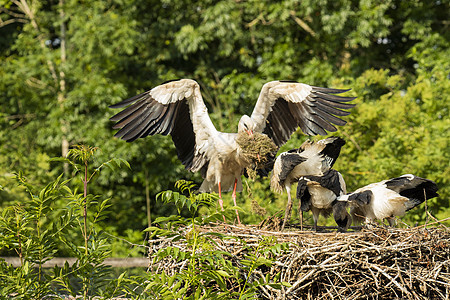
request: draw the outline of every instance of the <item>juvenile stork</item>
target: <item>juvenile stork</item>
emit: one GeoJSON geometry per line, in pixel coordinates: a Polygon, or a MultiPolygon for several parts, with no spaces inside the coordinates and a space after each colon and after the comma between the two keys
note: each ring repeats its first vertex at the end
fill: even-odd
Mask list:
{"type": "MultiPolygon", "coordinates": [[[[219,192],[219,205],[223,211],[223,204],[221,192],[233,190],[232,198],[236,206],[236,192],[242,191],[241,174],[251,163],[243,157],[241,149],[236,141],[237,133],[225,133],[217,131],[210,118],[202,97],[198,83],[190,79],[181,79],[162,84],[148,91],[123,101],[110,107],[117,108],[129,106],[110,119],[117,122],[113,128],[120,129],[115,135],[129,142],[151,135],[159,134],[166,135],[170,134],[175,145],[178,157],[188,170],[195,172],[200,171],[204,180],[200,187],[200,192],[219,192]]],[[[353,108],[353,104],[344,103],[354,99],[354,97],[343,97],[332,95],[349,91],[345,90],[316,87],[301,83],[286,81],[270,81],[263,86],[251,116],[243,115],[238,124],[238,133],[245,132],[250,135],[255,132],[265,134],[279,147],[284,144],[299,126],[306,135],[326,135],[328,131],[332,132],[336,131],[335,125],[343,126],[347,122],[337,117],[349,115],[348,111],[341,110],[353,108]]]]}
{"type": "Polygon", "coordinates": [[[399,177],[370,184],[358,189],[352,193],[339,197],[339,201],[348,201],[350,206],[350,212],[354,221],[361,223],[365,220],[367,224],[375,220],[382,220],[387,219],[390,226],[395,226],[395,221],[393,217],[398,216],[404,216],[407,211],[417,206],[426,200],[439,196],[437,193],[438,188],[435,182],[428,179],[418,177],[411,174],[407,174],[399,177]]]}
{"type": "MultiPolygon", "coordinates": [[[[331,137],[314,142],[308,140],[301,145],[299,149],[294,149],[281,153],[275,160],[271,182],[271,188],[276,192],[282,193],[285,188],[288,199],[282,226],[281,229],[283,230],[291,212],[292,207],[291,190],[291,185],[298,182],[301,177],[310,176],[322,176],[331,169],[339,155],[341,149],[345,142],[341,137],[331,137]]],[[[299,211],[300,216],[301,230],[303,226],[302,210],[299,211]]]]}
{"type": "Polygon", "coordinates": [[[346,202],[337,201],[338,197],[346,194],[346,184],[341,174],[332,168],[321,176],[304,176],[299,179],[297,189],[297,199],[300,199],[299,211],[312,211],[314,223],[314,230],[317,231],[317,224],[320,214],[327,218],[332,212],[334,217],[334,218],[340,232],[345,232],[351,224],[351,218],[346,209],[346,202]]]}

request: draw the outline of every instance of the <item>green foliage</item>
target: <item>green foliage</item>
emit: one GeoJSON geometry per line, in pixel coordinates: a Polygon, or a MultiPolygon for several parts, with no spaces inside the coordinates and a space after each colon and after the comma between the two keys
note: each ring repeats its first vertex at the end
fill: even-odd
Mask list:
{"type": "MultiPolygon", "coordinates": [[[[27,199],[29,194],[25,186],[16,184],[15,174],[22,173],[30,186],[43,188],[61,174],[68,163],[78,175],[69,182],[78,186],[89,178],[97,180],[87,194],[100,195],[108,200],[110,214],[97,222],[98,228],[120,236],[136,236],[129,230],[140,233],[147,226],[146,199],[150,201],[152,218],[171,215],[178,210],[175,204],[154,201],[158,192],[169,189],[180,178],[200,183],[201,175],[187,172],[179,161],[171,137],[154,136],[129,143],[113,138],[112,123],[108,120],[115,112],[107,107],[167,80],[184,77],[193,78],[199,82],[213,122],[220,131],[235,131],[240,114],[250,114],[263,84],[269,80],[288,79],[319,86],[353,88],[347,95],[356,96],[356,107],[336,134],[348,141],[335,167],[344,175],[350,191],[369,183],[408,173],[431,179],[438,183],[440,197],[429,201],[429,207],[434,215],[445,218],[450,213],[449,156],[449,67],[448,1],[353,0],[215,1],[139,1],[122,0],[100,1],[36,1],[1,1],[0,20],[0,205],[3,211],[27,199]],[[90,163],[93,167],[86,179],[83,161],[62,159],[66,165],[48,159],[61,156],[62,148],[78,144],[96,145],[105,152],[95,152],[90,163]],[[109,156],[125,158],[133,168],[116,169],[125,161],[110,160],[109,156]]],[[[248,188],[237,197],[243,223],[254,223],[283,209],[286,197],[271,193],[267,179],[248,181],[248,188]],[[268,211],[264,217],[251,213],[251,199],[268,211]]],[[[405,220],[411,224],[425,221],[424,211],[419,207],[409,212],[405,220]]],[[[280,151],[297,147],[306,139],[299,130],[280,151]]],[[[47,215],[56,218],[67,203],[59,196],[47,215]]],[[[85,239],[82,232],[69,228],[67,235],[78,242],[85,239]]],[[[58,245],[58,252],[67,256],[73,250],[58,245]]],[[[100,199],[90,196],[85,201],[94,203],[100,199]]],[[[230,195],[224,194],[225,203],[230,203],[230,195]]],[[[190,214],[183,208],[182,216],[190,214]]]]}
{"type": "MultiPolygon", "coordinates": [[[[103,264],[105,258],[109,257],[111,252],[110,242],[106,235],[98,230],[98,223],[106,217],[107,210],[110,206],[108,198],[100,201],[100,197],[90,194],[86,194],[87,189],[80,193],[70,187],[74,183],[72,178],[63,181],[63,174],[40,190],[28,182],[22,173],[17,173],[15,179],[18,184],[23,187],[28,195],[21,202],[6,208],[0,217],[0,230],[2,238],[0,244],[0,251],[13,251],[20,259],[21,267],[15,268],[3,262],[0,265],[0,294],[11,299],[39,299],[47,297],[57,298],[54,293],[67,293],[71,295],[83,295],[84,300],[93,295],[110,295],[113,284],[110,277],[111,269],[103,264]],[[56,267],[50,272],[44,271],[42,265],[58,254],[58,250],[65,247],[70,255],[78,260],[72,265],[67,264],[63,267],[56,267]],[[73,230],[79,232],[84,238],[84,246],[81,245],[80,240],[74,239],[73,230]],[[62,208],[57,206],[59,201],[66,203],[62,208]],[[87,211],[93,213],[88,216],[87,211]]],[[[76,170],[87,171],[90,167],[88,163],[97,148],[79,146],[69,153],[69,159],[64,160],[74,166],[76,170]],[[76,162],[79,158],[85,165],[83,169],[76,162]]],[[[114,166],[120,163],[128,164],[122,160],[113,159],[100,166],[112,164],[114,166]]],[[[101,167],[97,167],[91,174],[90,180],[93,174],[100,172],[101,167]]],[[[88,178],[87,173],[83,173],[83,177],[88,178]]]]}
{"type": "Polygon", "coordinates": [[[194,191],[195,186],[196,186],[193,182],[189,182],[185,180],[180,180],[175,183],[175,187],[181,191],[179,192],[174,192],[170,190],[162,192],[156,195],[156,200],[165,203],[165,204],[173,202],[177,209],[179,214],[181,214],[182,209],[185,208],[192,214],[194,214],[199,210],[201,206],[209,207],[219,199],[217,194],[202,193],[198,194],[194,191]],[[188,195],[183,195],[186,191],[188,195]]]}
{"type": "MultiPolygon", "coordinates": [[[[172,191],[166,191],[158,194],[158,199],[166,203],[173,202],[179,210],[186,207],[191,214],[190,218],[185,219],[178,216],[159,218],[154,221],[157,226],[148,228],[152,238],[169,238],[174,241],[184,241],[189,246],[185,249],[169,246],[161,249],[151,255],[154,264],[164,261],[172,260],[178,263],[187,263],[186,268],[170,276],[164,271],[153,270],[148,275],[148,283],[144,290],[149,296],[158,295],[164,299],[221,299],[225,298],[242,299],[253,299],[257,297],[258,287],[267,285],[280,289],[282,285],[289,285],[279,282],[277,275],[268,275],[263,281],[251,281],[252,275],[257,269],[272,265],[274,257],[289,248],[286,243],[278,244],[275,238],[264,238],[259,242],[257,247],[247,245],[242,241],[244,250],[247,254],[241,259],[232,254],[217,247],[217,239],[222,240],[233,238],[222,234],[210,232],[204,232],[197,229],[197,225],[208,224],[211,220],[220,219],[220,214],[214,213],[204,216],[197,216],[201,205],[210,209],[217,198],[210,194],[194,194],[192,190],[195,185],[182,179],[175,184],[182,194],[187,192],[188,196],[172,191]]],[[[234,214],[234,208],[229,208],[224,213],[234,214]]]]}
{"type": "MultiPolygon", "coordinates": [[[[98,229],[98,224],[110,210],[109,198],[99,202],[99,197],[89,194],[79,193],[70,187],[75,177],[64,181],[62,175],[39,191],[19,172],[15,178],[18,184],[24,187],[29,196],[22,203],[6,208],[0,217],[1,249],[6,248],[15,252],[22,262],[18,269],[0,261],[0,295],[7,296],[11,299],[29,299],[52,298],[58,299],[66,295],[81,296],[85,299],[96,296],[108,299],[119,295],[131,297],[148,297],[152,299],[219,299],[226,298],[247,299],[257,297],[259,286],[268,286],[277,289],[290,284],[279,281],[279,275],[269,275],[258,281],[252,280],[252,274],[265,266],[270,266],[276,256],[289,249],[286,243],[279,244],[274,238],[262,238],[257,246],[243,244],[244,258],[239,258],[229,252],[221,250],[217,247],[217,239],[222,240],[233,238],[222,234],[199,231],[198,226],[219,220],[222,214],[215,212],[214,204],[217,200],[217,194],[198,194],[194,192],[195,185],[191,182],[181,180],[176,183],[176,187],[180,192],[166,191],[159,194],[157,198],[165,203],[173,202],[179,210],[187,209],[192,216],[186,219],[180,216],[160,217],[154,221],[155,226],[148,228],[152,238],[170,238],[174,241],[185,241],[188,248],[166,247],[152,254],[153,263],[169,259],[188,265],[181,272],[170,276],[163,271],[149,273],[145,276],[128,276],[124,271],[116,279],[111,278],[112,270],[102,262],[111,255],[111,243],[107,236],[98,229]],[[64,244],[69,250],[71,256],[77,258],[76,262],[44,271],[42,265],[57,254],[60,244],[64,244]],[[70,231],[75,229],[88,240],[73,240],[70,231]],[[199,215],[199,209],[214,209],[213,214],[199,215]],[[64,208],[56,208],[57,199],[62,199],[66,204],[64,208]],[[51,214],[53,210],[58,210],[58,214],[51,214]]],[[[91,159],[95,148],[81,146],[69,156],[73,160],[66,160],[76,167],[76,158],[86,163],[91,159]]],[[[235,206],[223,212],[228,215],[234,215],[235,206]]]]}
{"type": "Polygon", "coordinates": [[[67,181],[63,181],[61,176],[40,191],[35,191],[31,185],[29,185],[23,175],[19,173],[15,177],[18,184],[24,187],[27,191],[29,196],[26,202],[9,207],[4,210],[0,218],[0,225],[2,236],[1,249],[6,248],[16,252],[21,262],[21,267],[15,269],[2,263],[1,282],[1,295],[8,295],[17,293],[23,296],[27,294],[32,298],[40,298],[50,292],[50,283],[43,272],[42,265],[54,255],[57,249],[55,241],[58,239],[58,235],[71,225],[69,221],[60,224],[56,229],[46,217],[51,209],[51,204],[60,194],[66,185],[67,181]]]}
{"type": "MultiPolygon", "coordinates": [[[[448,118],[443,118],[443,114],[448,110],[448,101],[442,97],[442,92],[450,90],[450,84],[446,78],[446,74],[438,72],[429,73],[426,79],[421,76],[416,80],[405,85],[398,75],[389,75],[389,70],[369,70],[354,82],[355,92],[362,95],[361,104],[356,107],[355,112],[350,118],[350,124],[342,130],[350,141],[344,148],[336,168],[340,168],[345,163],[346,168],[342,169],[348,185],[351,191],[366,184],[409,173],[436,181],[440,188],[439,193],[441,197],[431,199],[428,204],[434,214],[447,208],[450,191],[448,187],[449,163],[449,156],[447,151],[443,151],[448,145],[450,124],[448,118]],[[378,91],[376,95],[365,92],[368,86],[376,86],[378,91]],[[429,81],[434,77],[435,83],[429,81]]],[[[425,211],[417,209],[407,216],[412,220],[425,222],[425,211]]],[[[450,67],[448,62],[440,61],[445,66],[450,67]]]]}
{"type": "MultiPolygon", "coordinates": [[[[200,298],[203,292],[210,297],[252,297],[260,284],[281,285],[275,275],[260,283],[250,282],[252,272],[270,263],[273,253],[267,249],[281,247],[274,241],[261,241],[259,246],[248,248],[245,262],[215,250],[213,238],[196,230],[197,226],[222,217],[215,209],[216,195],[196,194],[192,182],[201,183],[201,175],[188,173],[178,160],[170,137],[155,136],[128,143],[112,138],[114,132],[109,117],[116,113],[107,107],[170,79],[189,77],[199,82],[213,122],[220,131],[235,131],[240,114],[250,114],[263,84],[269,80],[288,79],[319,86],[350,88],[349,96],[357,96],[356,107],[346,119],[348,123],[336,133],[347,141],[335,166],[345,177],[349,191],[369,183],[409,173],[438,182],[440,197],[427,201],[430,212],[439,218],[448,217],[450,211],[449,102],[450,87],[449,68],[448,1],[353,0],[215,1],[133,1],[129,0],[93,1],[0,1],[0,228],[0,251],[2,255],[15,255],[22,258],[22,266],[15,269],[0,261],[1,293],[24,299],[51,295],[56,286],[71,294],[97,295],[106,298],[121,294],[138,297],[139,291],[151,298],[155,291],[170,298],[200,298]],[[135,244],[142,244],[142,230],[148,226],[146,200],[151,203],[151,217],[157,221],[148,231],[154,236],[170,236],[187,241],[191,250],[183,252],[172,248],[155,255],[154,259],[188,260],[190,267],[176,277],[161,273],[142,278],[123,273],[115,279],[107,278],[111,273],[101,262],[108,255],[140,255],[140,249],[129,250],[129,244],[122,240],[110,241],[111,235],[119,235],[135,244]],[[77,264],[43,272],[41,265],[55,255],[78,257],[77,264]],[[159,192],[168,189],[180,178],[176,191],[159,192]],[[176,230],[191,225],[189,234],[182,234],[176,230]],[[103,152],[87,147],[78,144],[96,144],[103,152]],[[209,289],[208,282],[214,282],[217,289],[209,289]]],[[[286,196],[271,193],[268,179],[244,180],[245,190],[237,197],[243,223],[256,223],[284,209],[286,196]],[[252,212],[252,201],[267,211],[264,216],[252,212]]],[[[426,217],[423,206],[409,212],[403,220],[410,224],[424,223],[426,217]]],[[[307,138],[298,130],[280,151],[297,147],[307,138]]],[[[225,216],[232,220],[235,207],[226,207],[225,216]]],[[[225,204],[231,203],[231,195],[224,193],[225,204]]]]}

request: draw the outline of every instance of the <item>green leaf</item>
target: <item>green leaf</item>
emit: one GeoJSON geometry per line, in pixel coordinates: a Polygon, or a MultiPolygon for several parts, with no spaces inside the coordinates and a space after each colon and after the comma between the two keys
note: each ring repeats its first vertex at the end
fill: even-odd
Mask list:
{"type": "Polygon", "coordinates": [[[126,271],[122,273],[121,273],[118,278],[117,281],[117,285],[119,286],[127,272],[126,271]]]}
{"type": "Polygon", "coordinates": [[[180,217],[176,215],[172,215],[168,217],[159,217],[154,220],[153,223],[162,223],[167,222],[176,221],[180,220],[180,217]]]}
{"type": "Polygon", "coordinates": [[[231,277],[231,275],[230,275],[226,272],[222,270],[217,270],[216,272],[222,276],[225,277],[231,277]]]}

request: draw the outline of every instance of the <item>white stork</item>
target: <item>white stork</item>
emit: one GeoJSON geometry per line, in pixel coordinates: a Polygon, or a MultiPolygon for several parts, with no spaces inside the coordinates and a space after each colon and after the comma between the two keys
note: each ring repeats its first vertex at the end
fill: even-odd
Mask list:
{"type": "Polygon", "coordinates": [[[388,219],[389,225],[391,226],[395,225],[394,216],[404,216],[407,211],[417,206],[426,200],[439,196],[437,193],[438,188],[435,182],[428,179],[421,178],[411,174],[406,174],[399,177],[370,184],[358,189],[352,193],[339,197],[339,201],[348,201],[351,208],[350,212],[354,221],[361,223],[365,218],[366,224],[376,220],[381,220],[388,219]]]}
{"type": "MultiPolygon", "coordinates": [[[[123,101],[110,107],[120,108],[131,105],[110,119],[117,122],[113,128],[120,129],[115,135],[129,142],[151,135],[159,134],[166,135],[170,134],[177,150],[178,157],[188,170],[195,172],[200,171],[204,180],[199,190],[203,192],[218,192],[220,205],[223,211],[223,203],[220,192],[233,190],[232,198],[236,206],[236,192],[242,191],[241,175],[249,163],[243,156],[239,146],[236,141],[237,133],[225,133],[217,131],[209,116],[201,94],[199,84],[192,79],[181,79],[165,83],[139,95],[123,101]]],[[[347,123],[336,116],[347,116],[349,112],[340,109],[349,109],[355,106],[344,102],[352,101],[355,97],[343,97],[332,95],[345,92],[349,90],[323,88],[290,81],[273,81],[264,84],[251,116],[243,115],[238,123],[238,132],[246,132],[250,135],[254,132],[266,134],[279,147],[284,144],[299,126],[306,135],[325,135],[328,131],[333,132],[337,130],[333,124],[341,126],[347,123]]]]}
{"type": "Polygon", "coordinates": [[[346,184],[341,174],[337,170],[331,169],[320,176],[304,176],[299,179],[297,189],[297,197],[300,201],[299,211],[307,211],[311,210],[313,214],[314,226],[314,230],[317,231],[317,223],[320,215],[327,217],[333,212],[334,218],[338,226],[339,231],[343,232],[347,230],[351,223],[351,218],[346,209],[346,202],[337,201],[337,197],[341,196],[346,194],[346,184]]]}
{"type": "MultiPolygon", "coordinates": [[[[288,199],[283,222],[281,229],[283,230],[292,208],[292,201],[290,193],[292,184],[297,183],[301,177],[311,175],[318,176],[322,176],[331,169],[339,155],[341,148],[345,143],[344,139],[337,137],[330,137],[325,139],[314,142],[308,140],[301,145],[299,149],[292,149],[279,155],[275,161],[271,182],[271,188],[277,192],[282,193],[283,189],[286,189],[288,199]]],[[[301,228],[302,230],[302,211],[299,211],[300,216],[301,228]]]]}

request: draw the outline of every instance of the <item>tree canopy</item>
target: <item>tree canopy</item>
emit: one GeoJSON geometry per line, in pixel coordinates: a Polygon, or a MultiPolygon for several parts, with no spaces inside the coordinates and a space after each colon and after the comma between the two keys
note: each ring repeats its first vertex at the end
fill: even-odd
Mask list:
{"type": "MultiPolygon", "coordinates": [[[[48,159],[65,155],[72,146],[82,144],[99,147],[98,161],[105,161],[110,157],[119,157],[128,161],[132,169],[113,173],[106,170],[93,190],[97,194],[112,198],[112,213],[105,221],[105,228],[122,235],[129,229],[141,230],[147,226],[146,197],[154,204],[155,194],[173,187],[174,182],[182,178],[201,183],[201,175],[188,173],[178,161],[171,137],[156,136],[129,143],[116,139],[109,118],[117,112],[107,107],[170,79],[191,78],[199,82],[213,122],[219,130],[234,132],[240,115],[251,112],[263,83],[272,80],[295,80],[312,85],[353,89],[346,95],[358,97],[347,124],[334,133],[347,141],[335,166],[343,175],[350,191],[369,183],[409,173],[438,182],[440,196],[428,204],[434,215],[449,215],[450,177],[449,149],[450,133],[449,103],[450,79],[448,1],[353,0],[219,1],[153,1],[131,0],[86,1],[68,0],[0,0],[0,176],[0,207],[20,201],[25,192],[11,180],[13,173],[22,171],[32,184],[43,185],[60,173],[71,171],[48,159]]],[[[270,192],[267,178],[248,182],[248,188],[237,201],[247,211],[246,220],[251,223],[262,218],[251,212],[251,199],[273,214],[286,199],[270,192]]],[[[281,150],[297,147],[307,138],[298,130],[281,150]]],[[[152,216],[167,215],[174,207],[152,204],[152,216]]],[[[424,221],[424,210],[416,209],[407,215],[412,221],[424,221]]]]}

